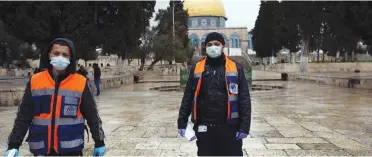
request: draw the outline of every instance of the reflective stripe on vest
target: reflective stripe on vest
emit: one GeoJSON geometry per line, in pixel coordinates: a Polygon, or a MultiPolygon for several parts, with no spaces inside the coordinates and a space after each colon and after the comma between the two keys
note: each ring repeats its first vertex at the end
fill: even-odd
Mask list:
{"type": "MultiPolygon", "coordinates": [[[[238,103],[238,69],[237,71],[236,63],[226,56],[225,55],[226,60],[225,67],[225,77],[227,89],[228,99],[228,114],[227,120],[228,118],[228,122],[236,123],[237,122],[237,118],[239,118],[238,103]]],[[[193,105],[192,110],[192,116],[195,121],[197,118],[197,101],[199,94],[201,86],[202,78],[202,73],[204,72],[205,68],[206,61],[206,57],[197,63],[194,72],[194,78],[193,87],[197,89],[195,89],[194,97],[192,105],[193,105]]]]}
{"type": "MultiPolygon", "coordinates": [[[[55,125],[70,125],[81,124],[85,124],[85,119],[83,118],[56,118],[55,121],[55,125]]],[[[51,125],[52,119],[47,119],[33,118],[32,123],[34,125],[51,125]]]]}
{"type": "Polygon", "coordinates": [[[39,141],[41,142],[29,142],[29,145],[30,149],[41,149],[45,147],[44,141],[39,141]]]}
{"type": "Polygon", "coordinates": [[[77,140],[65,141],[61,141],[61,148],[74,148],[79,146],[83,144],[84,142],[84,140],[82,139],[75,139],[77,140]]]}
{"type": "Polygon", "coordinates": [[[59,153],[64,153],[74,151],[81,151],[84,145],[84,127],[85,121],[80,110],[81,99],[86,83],[86,78],[78,74],[71,74],[60,83],[56,98],[55,95],[55,83],[47,70],[45,70],[32,76],[30,81],[31,87],[31,92],[34,104],[34,115],[27,140],[29,143],[31,152],[36,155],[47,155],[49,152],[51,147],[51,139],[54,138],[53,149],[59,153]],[[54,135],[51,135],[52,121],[53,118],[55,119],[54,128],[55,128],[54,135]],[[55,117],[52,117],[53,115],[53,104],[55,99],[56,99],[55,117]]]}

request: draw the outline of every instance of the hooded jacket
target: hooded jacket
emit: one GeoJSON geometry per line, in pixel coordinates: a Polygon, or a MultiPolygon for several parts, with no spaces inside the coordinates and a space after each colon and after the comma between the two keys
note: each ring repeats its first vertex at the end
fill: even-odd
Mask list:
{"type": "MultiPolygon", "coordinates": [[[[76,62],[75,49],[73,44],[71,40],[63,38],[57,38],[50,43],[46,52],[43,52],[40,59],[40,63],[39,68],[42,71],[47,69],[52,78],[57,78],[56,85],[58,86],[68,75],[76,73],[76,62]],[[50,64],[49,53],[54,43],[58,43],[56,42],[61,42],[67,44],[69,48],[70,52],[70,65],[66,69],[65,75],[53,76],[52,72],[53,66],[50,64]]],[[[31,124],[33,117],[33,101],[31,93],[30,84],[30,79],[27,84],[21,103],[19,107],[12,131],[8,139],[8,149],[19,149],[27,132],[28,128],[32,125],[31,124]]],[[[102,122],[98,114],[97,106],[95,102],[94,98],[89,88],[88,84],[86,84],[83,92],[82,99],[81,107],[80,109],[83,116],[87,121],[92,137],[95,142],[95,147],[99,147],[104,145],[104,132],[102,128],[102,122]]]]}

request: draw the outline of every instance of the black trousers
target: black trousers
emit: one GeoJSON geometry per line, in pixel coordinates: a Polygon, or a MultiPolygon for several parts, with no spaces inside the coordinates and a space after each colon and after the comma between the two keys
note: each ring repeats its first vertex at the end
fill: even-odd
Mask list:
{"type": "Polygon", "coordinates": [[[78,151],[65,153],[59,153],[55,152],[55,150],[53,149],[49,152],[51,153],[45,156],[83,156],[83,152],[82,151],[78,151]]]}
{"type": "Polygon", "coordinates": [[[197,143],[198,150],[197,155],[200,156],[243,156],[242,145],[242,140],[236,140],[236,133],[238,130],[237,126],[230,125],[214,126],[207,126],[207,132],[198,132],[198,125],[194,125],[194,130],[197,138],[196,145],[197,143]]]}

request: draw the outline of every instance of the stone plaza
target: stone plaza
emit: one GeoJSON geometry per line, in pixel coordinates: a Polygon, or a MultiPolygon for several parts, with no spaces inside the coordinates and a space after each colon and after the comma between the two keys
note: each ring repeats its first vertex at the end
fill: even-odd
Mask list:
{"type": "MultiPolygon", "coordinates": [[[[246,156],[368,156],[372,154],[372,130],[370,113],[372,109],[371,104],[370,90],[346,88],[302,82],[266,81],[254,81],[253,85],[264,85],[281,86],[285,88],[263,91],[251,91],[252,107],[252,120],[250,136],[244,140],[243,150],[246,156]]],[[[107,89],[103,91],[101,96],[96,98],[106,137],[105,142],[108,150],[104,156],[196,156],[197,148],[195,142],[188,142],[185,138],[178,136],[176,123],[183,92],[163,92],[149,89],[153,87],[180,85],[177,83],[142,83],[123,85],[118,88],[107,89]]],[[[13,125],[17,110],[16,106],[2,107],[0,113],[0,131],[2,135],[0,149],[4,152],[7,148],[7,139],[13,125]]],[[[280,78],[280,73],[253,71],[253,79],[280,78]]],[[[86,137],[84,155],[91,155],[94,144],[93,139],[86,137]]],[[[29,155],[28,144],[24,143],[20,149],[20,155],[29,155]]],[[[172,80],[169,76],[166,80],[172,80]]]]}

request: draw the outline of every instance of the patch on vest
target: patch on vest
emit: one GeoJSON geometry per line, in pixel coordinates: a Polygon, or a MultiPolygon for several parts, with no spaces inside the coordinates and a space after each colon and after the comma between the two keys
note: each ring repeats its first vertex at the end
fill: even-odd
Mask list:
{"type": "Polygon", "coordinates": [[[77,106],[70,105],[66,105],[64,106],[64,110],[63,114],[66,116],[76,116],[77,114],[77,106]]]}
{"type": "Polygon", "coordinates": [[[78,105],[78,98],[74,97],[71,97],[68,96],[64,97],[64,103],[67,104],[78,105]]]}
{"type": "Polygon", "coordinates": [[[230,93],[234,94],[238,94],[238,84],[234,83],[230,83],[229,85],[229,89],[230,93]]]}

